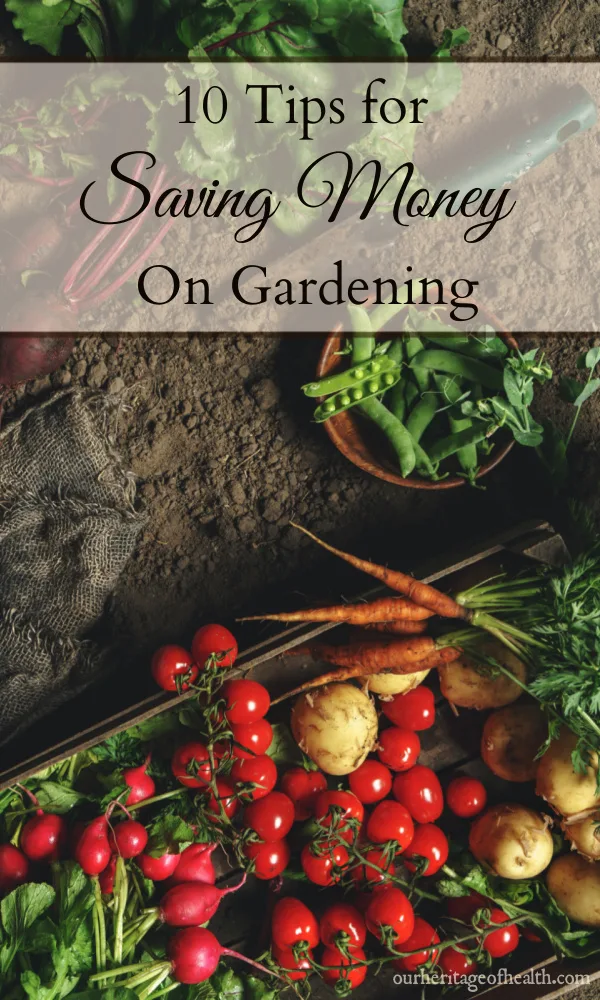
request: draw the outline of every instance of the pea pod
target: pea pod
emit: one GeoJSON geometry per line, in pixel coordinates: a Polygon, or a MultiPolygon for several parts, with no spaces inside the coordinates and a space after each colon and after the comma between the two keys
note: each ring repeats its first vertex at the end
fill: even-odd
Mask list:
{"type": "Polygon", "coordinates": [[[501,371],[477,359],[439,349],[426,349],[416,354],[410,363],[410,367],[414,370],[423,369],[461,376],[472,382],[478,382],[490,389],[502,392],[503,384],[503,377],[501,371]]]}
{"type": "Polygon", "coordinates": [[[400,367],[387,371],[373,377],[357,383],[353,386],[336,393],[317,406],[314,412],[314,421],[322,422],[352,407],[362,403],[382,394],[389,388],[398,382],[400,378],[400,367]]]}
{"type": "Polygon", "coordinates": [[[416,463],[415,450],[411,436],[402,422],[389,411],[378,399],[370,398],[360,403],[361,410],[372,420],[387,437],[399,460],[401,474],[405,479],[413,473],[416,463]]]}
{"type": "Polygon", "coordinates": [[[446,336],[427,335],[426,339],[439,347],[482,360],[501,360],[508,354],[508,348],[504,341],[498,336],[489,338],[463,335],[454,336],[450,334],[446,336]]]}
{"type": "Polygon", "coordinates": [[[404,380],[400,380],[390,391],[385,398],[385,404],[392,414],[401,421],[403,421],[406,413],[406,395],[405,397],[406,384],[404,380]]]}
{"type": "MultiPolygon", "coordinates": [[[[433,378],[448,403],[456,404],[463,393],[460,382],[457,378],[437,375],[433,378]]],[[[457,458],[462,469],[470,478],[475,476],[478,468],[477,444],[470,444],[460,449],[457,453],[457,458]]],[[[472,418],[457,415],[456,411],[450,410],[448,415],[450,431],[454,434],[467,430],[473,426],[472,418]]]]}
{"type": "Polygon", "coordinates": [[[434,392],[425,392],[412,410],[406,421],[406,425],[407,429],[415,441],[419,442],[425,431],[431,423],[438,408],[438,401],[434,392]]]}
{"type": "Polygon", "coordinates": [[[484,423],[478,423],[470,428],[460,432],[438,440],[429,450],[429,458],[435,464],[457,453],[462,448],[480,444],[499,428],[497,426],[484,423]]]}
{"type": "Polygon", "coordinates": [[[354,365],[368,361],[372,356],[375,348],[375,340],[369,316],[366,310],[360,306],[354,305],[349,305],[348,310],[353,333],[352,342],[353,347],[352,358],[354,365]]]}
{"type": "Polygon", "coordinates": [[[429,372],[416,363],[413,364],[414,359],[422,353],[424,348],[423,342],[418,336],[410,335],[406,340],[406,355],[418,387],[421,392],[426,391],[429,385],[429,372]]]}
{"type": "Polygon", "coordinates": [[[353,386],[370,378],[375,377],[388,371],[399,371],[399,365],[387,355],[382,355],[362,364],[354,365],[353,367],[316,381],[305,384],[302,389],[306,396],[311,397],[325,396],[353,386]]]}
{"type": "Polygon", "coordinates": [[[404,338],[400,336],[396,336],[392,342],[387,352],[386,357],[399,365],[404,360],[405,352],[405,347],[404,338]]]}

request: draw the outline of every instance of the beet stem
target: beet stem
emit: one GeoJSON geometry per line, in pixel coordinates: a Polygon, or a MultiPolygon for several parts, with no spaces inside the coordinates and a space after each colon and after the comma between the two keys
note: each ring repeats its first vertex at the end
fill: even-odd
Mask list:
{"type": "Polygon", "coordinates": [[[250,965],[260,971],[270,976],[276,976],[276,978],[283,978],[259,963],[231,949],[223,948],[221,954],[238,959],[250,965]]]}
{"type": "MultiPolygon", "coordinates": [[[[64,277],[62,290],[66,296],[79,276],[83,266],[97,247],[110,233],[109,225],[100,226],[99,231],[76,259],[64,277]]],[[[122,218],[134,197],[134,190],[132,186],[126,193],[123,200],[110,221],[115,224],[122,218]]],[[[133,175],[134,180],[139,180],[143,169],[144,160],[141,156],[133,175]]]]}
{"type": "MultiPolygon", "coordinates": [[[[93,265],[88,275],[77,288],[72,289],[68,300],[73,303],[80,303],[85,300],[87,295],[96,287],[122,253],[125,248],[144,224],[146,218],[142,212],[116,240],[112,247],[106,253],[100,261],[93,265]]],[[[162,167],[151,189],[151,196],[154,197],[166,175],[166,168],[162,167]]]]}

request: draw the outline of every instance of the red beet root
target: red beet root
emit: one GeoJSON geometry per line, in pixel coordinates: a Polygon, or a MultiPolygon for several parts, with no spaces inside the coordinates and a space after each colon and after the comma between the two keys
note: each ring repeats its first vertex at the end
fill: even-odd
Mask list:
{"type": "Polygon", "coordinates": [[[67,826],[63,817],[55,814],[46,814],[40,809],[36,815],[26,822],[22,830],[20,838],[20,848],[30,861],[54,861],[58,859],[67,837],[67,826]]]}
{"type": "Polygon", "coordinates": [[[99,875],[109,864],[111,857],[111,850],[108,838],[108,821],[105,816],[100,816],[87,825],[79,839],[74,852],[75,860],[79,863],[85,874],[92,876],[99,875]]]}
{"type": "Polygon", "coordinates": [[[129,859],[139,856],[145,849],[148,842],[148,835],[144,826],[140,823],[131,819],[126,819],[115,826],[109,841],[114,852],[124,859],[129,859]]]}
{"type": "Polygon", "coordinates": [[[63,365],[71,353],[74,341],[73,337],[63,337],[35,336],[35,334],[59,333],[69,328],[64,307],[52,302],[37,302],[33,300],[22,303],[8,312],[4,324],[9,333],[4,333],[0,338],[0,385],[9,386],[48,375],[63,365]]]}
{"type": "Polygon", "coordinates": [[[125,802],[125,806],[131,806],[154,796],[156,789],[154,781],[147,773],[147,769],[151,759],[150,754],[140,767],[127,769],[123,773],[123,779],[125,783],[131,790],[125,802]]]}
{"type": "Polygon", "coordinates": [[[29,864],[25,855],[17,848],[11,844],[2,844],[0,847],[0,894],[8,893],[18,886],[26,882],[29,870],[29,864]]]}
{"type": "Polygon", "coordinates": [[[173,876],[172,881],[177,884],[197,881],[211,884],[215,883],[216,875],[211,855],[216,848],[216,844],[197,843],[191,845],[184,850],[179,857],[179,862],[173,876]]]}

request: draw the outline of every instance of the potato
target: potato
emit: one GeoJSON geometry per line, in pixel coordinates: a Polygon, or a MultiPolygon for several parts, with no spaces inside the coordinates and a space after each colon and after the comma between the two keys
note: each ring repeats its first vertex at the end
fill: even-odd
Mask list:
{"type": "MultiPolygon", "coordinates": [[[[482,710],[502,707],[516,701],[522,692],[521,687],[503,674],[492,677],[481,669],[476,669],[476,661],[470,659],[467,654],[463,654],[459,659],[441,666],[438,669],[442,694],[452,703],[457,706],[482,710]]],[[[482,652],[492,657],[511,672],[523,683],[526,678],[526,669],[524,664],[498,640],[488,640],[480,646],[482,652]]]]}
{"type": "Polygon", "coordinates": [[[569,918],[585,926],[599,928],[600,924],[600,865],[585,859],[576,853],[559,856],[554,860],[547,873],[547,886],[559,907],[566,913],[569,918]]]}
{"type": "Polygon", "coordinates": [[[535,811],[517,804],[502,804],[490,808],[473,822],[469,836],[469,846],[476,859],[497,875],[509,879],[523,879],[534,878],[551,863],[553,852],[553,842],[547,819],[535,811]]]}
{"type": "Polygon", "coordinates": [[[563,824],[563,832],[571,844],[571,848],[590,860],[595,861],[600,860],[600,811],[589,816],[570,824],[563,824]]]}
{"type": "Polygon", "coordinates": [[[297,699],[291,714],[291,729],[299,746],[326,774],[341,775],[354,771],[364,760],[376,742],[378,726],[377,714],[371,698],[352,684],[341,683],[324,686],[297,699]]]}
{"type": "Polygon", "coordinates": [[[576,772],[573,766],[571,755],[577,743],[577,736],[564,726],[558,739],[553,741],[549,748],[539,761],[536,774],[536,793],[545,799],[556,811],[564,816],[576,815],[591,810],[600,805],[600,798],[596,793],[598,762],[597,754],[593,756],[593,767],[588,767],[585,774],[576,772]]]}
{"type": "Polygon", "coordinates": [[[486,721],[483,730],[481,742],[481,757],[493,773],[505,780],[513,782],[523,782],[535,780],[538,762],[535,757],[547,737],[547,721],[536,703],[521,703],[503,708],[491,714],[486,721]]]}
{"type": "Polygon", "coordinates": [[[417,687],[427,676],[430,670],[426,670],[415,673],[407,674],[375,674],[359,678],[364,689],[377,694],[384,698],[399,694],[407,693],[417,687]]]}

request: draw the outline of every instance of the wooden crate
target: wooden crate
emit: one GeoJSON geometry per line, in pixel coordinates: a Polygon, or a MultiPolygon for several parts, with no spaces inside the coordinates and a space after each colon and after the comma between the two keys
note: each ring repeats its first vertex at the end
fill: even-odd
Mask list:
{"type": "MultiPolygon", "coordinates": [[[[452,590],[486,578],[504,568],[512,570],[536,561],[557,565],[563,562],[567,554],[562,539],[547,522],[527,522],[483,545],[417,567],[417,576],[428,582],[439,582],[444,589],[452,590]]],[[[479,741],[485,714],[462,710],[460,722],[452,715],[448,704],[436,691],[438,706],[436,727],[423,733],[420,761],[438,771],[442,784],[457,771],[484,776],[491,802],[531,798],[531,789],[496,781],[479,758],[479,741]]],[[[5,747],[0,758],[0,791],[81,750],[92,747],[115,733],[185,702],[187,695],[173,696],[160,692],[123,707],[118,713],[82,729],[75,729],[82,717],[73,712],[70,729],[57,743],[54,739],[32,756],[25,758],[5,747]]],[[[294,647],[341,625],[302,625],[286,627],[266,625],[257,631],[263,636],[246,648],[240,644],[242,650],[232,675],[243,676],[249,674],[267,685],[274,696],[321,672],[324,666],[303,655],[282,657],[294,647]]],[[[460,996],[468,997],[493,992],[495,1000],[511,1000],[516,994],[519,1000],[547,1000],[578,988],[575,983],[555,983],[558,976],[587,975],[592,980],[600,978],[599,963],[594,959],[584,963],[558,962],[544,944],[520,947],[510,961],[503,962],[510,973],[538,977],[538,982],[521,983],[515,995],[515,985],[480,986],[477,991],[461,991],[460,996]]],[[[216,933],[231,946],[259,949],[265,947],[269,912],[274,896],[267,884],[252,880],[238,895],[227,898],[214,921],[216,933]]],[[[397,989],[417,1000],[421,987],[394,986],[389,967],[376,977],[371,976],[355,994],[358,999],[391,995],[397,989]]],[[[317,998],[333,995],[329,989],[319,985],[314,994],[317,998]]],[[[235,882],[236,874],[222,867],[223,880],[235,882]]],[[[278,707],[281,719],[289,717],[289,704],[278,707]]],[[[375,596],[383,591],[376,587],[360,596],[375,596]]],[[[44,724],[44,732],[52,733],[52,716],[44,724]]],[[[439,992],[431,987],[428,996],[439,992]]],[[[310,902],[311,888],[306,899],[310,902]]]]}

